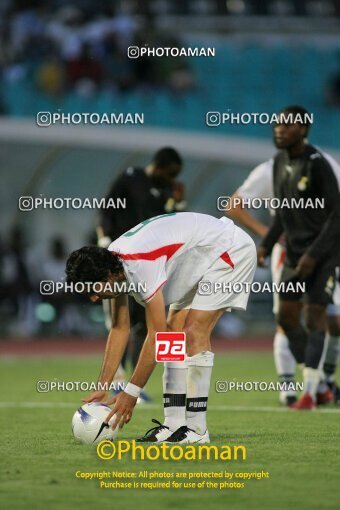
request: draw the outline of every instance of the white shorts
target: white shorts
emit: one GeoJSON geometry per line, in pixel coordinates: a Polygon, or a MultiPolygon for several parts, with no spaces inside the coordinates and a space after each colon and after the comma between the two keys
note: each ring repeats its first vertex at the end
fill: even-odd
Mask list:
{"type": "MultiPolygon", "coordinates": [[[[285,257],[286,251],[285,247],[281,243],[276,243],[273,248],[271,258],[271,266],[272,280],[275,284],[279,284],[281,280],[281,276],[285,257]]],[[[279,295],[276,291],[273,294],[273,310],[272,310],[275,315],[279,312],[279,295]]]]}
{"type": "Polygon", "coordinates": [[[238,227],[235,227],[235,233],[232,247],[228,250],[228,254],[231,264],[224,259],[220,258],[208,269],[197,286],[190,291],[183,299],[170,305],[170,309],[177,310],[185,309],[208,310],[206,311],[224,309],[229,312],[233,309],[245,310],[247,306],[250,290],[257,264],[256,249],[254,242],[248,234],[238,227]],[[238,291],[233,293],[233,288],[238,291]]]}

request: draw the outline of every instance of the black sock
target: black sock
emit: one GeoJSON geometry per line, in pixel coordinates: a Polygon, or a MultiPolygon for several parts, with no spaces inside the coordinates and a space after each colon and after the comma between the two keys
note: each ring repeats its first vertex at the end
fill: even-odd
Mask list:
{"type": "Polygon", "coordinates": [[[317,369],[319,366],[324,347],[325,333],[326,332],[314,331],[309,333],[308,337],[308,341],[306,351],[306,358],[305,362],[306,366],[312,368],[317,369]]]}
{"type": "Polygon", "coordinates": [[[325,374],[327,380],[332,379],[333,375],[334,376],[336,369],[336,364],[329,363],[325,362],[323,366],[323,370],[325,374]]]}
{"type": "Polygon", "coordinates": [[[303,363],[305,360],[305,350],[307,345],[308,335],[305,329],[301,325],[297,328],[289,331],[284,331],[287,337],[289,342],[289,347],[297,363],[303,363]]]}

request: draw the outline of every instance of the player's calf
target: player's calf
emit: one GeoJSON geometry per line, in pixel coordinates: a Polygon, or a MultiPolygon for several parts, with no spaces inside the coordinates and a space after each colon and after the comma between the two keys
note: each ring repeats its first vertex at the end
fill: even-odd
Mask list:
{"type": "Polygon", "coordinates": [[[187,427],[200,436],[204,436],[207,432],[207,424],[206,420],[207,412],[207,405],[211,378],[214,361],[214,355],[210,350],[210,336],[214,326],[225,310],[206,311],[194,310],[190,310],[185,323],[184,330],[186,333],[188,358],[187,359],[187,394],[186,409],[187,427]]]}
{"type": "Polygon", "coordinates": [[[287,337],[279,327],[274,336],[273,348],[274,358],[276,369],[280,383],[284,384],[287,389],[280,392],[279,402],[283,405],[288,406],[296,401],[296,393],[295,389],[291,389],[295,381],[295,377],[296,361],[289,347],[289,342],[287,337]]]}
{"type": "Polygon", "coordinates": [[[300,313],[301,309],[298,301],[289,301],[281,300],[280,303],[278,315],[278,323],[284,331],[288,339],[290,349],[297,363],[303,363],[305,360],[305,350],[308,338],[307,332],[300,322],[300,313]]]}
{"type": "Polygon", "coordinates": [[[185,362],[165,363],[163,378],[163,389],[165,425],[175,432],[171,437],[171,442],[209,442],[206,419],[208,397],[213,364],[215,355],[210,351],[210,337],[212,330],[223,311],[203,311],[191,309],[185,316],[185,321],[183,329],[186,335],[187,357],[185,362]]]}
{"type": "Polygon", "coordinates": [[[321,378],[321,367],[323,362],[323,358],[325,343],[325,321],[326,317],[325,312],[325,306],[312,304],[314,305],[307,305],[305,309],[305,315],[306,325],[308,329],[308,339],[305,356],[305,367],[303,372],[304,378],[304,393],[298,404],[291,406],[297,409],[311,409],[315,406],[317,389],[321,378]]]}

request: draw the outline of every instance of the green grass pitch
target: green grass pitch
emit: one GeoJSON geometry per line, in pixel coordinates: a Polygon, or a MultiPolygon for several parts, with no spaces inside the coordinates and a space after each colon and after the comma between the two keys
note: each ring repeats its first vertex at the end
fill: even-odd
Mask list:
{"type": "MultiPolygon", "coordinates": [[[[291,508],[314,510],[339,508],[340,492],[339,474],[340,470],[340,414],[334,406],[313,412],[296,412],[279,408],[277,393],[243,392],[215,393],[214,381],[221,379],[244,381],[276,381],[271,353],[226,353],[216,355],[212,386],[210,395],[209,428],[213,444],[245,445],[247,449],[247,461],[154,461],[104,461],[98,458],[94,448],[76,444],[72,438],[70,423],[72,415],[84,394],[75,392],[36,393],[37,380],[80,381],[96,380],[100,365],[99,357],[66,357],[31,359],[5,358],[0,363],[1,396],[0,401],[1,439],[1,461],[0,482],[1,508],[11,510],[47,510],[57,509],[88,510],[107,509],[131,510],[136,508],[151,510],[173,508],[190,509],[194,508],[284,510],[291,508]],[[141,471],[145,470],[168,471],[269,471],[270,479],[248,481],[244,489],[206,490],[191,489],[185,490],[129,490],[99,489],[98,480],[80,480],[75,478],[75,471],[141,471]]],[[[132,421],[121,432],[120,438],[132,439],[143,434],[151,425],[151,418],[162,418],[161,395],[161,366],[157,368],[147,388],[157,406],[138,406],[132,421]]]]}

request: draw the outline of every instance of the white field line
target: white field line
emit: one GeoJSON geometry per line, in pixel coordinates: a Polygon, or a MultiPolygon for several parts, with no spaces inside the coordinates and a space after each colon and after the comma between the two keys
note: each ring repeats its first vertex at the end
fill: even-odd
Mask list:
{"type": "MultiPolygon", "coordinates": [[[[81,402],[37,402],[8,402],[0,401],[0,408],[12,408],[21,409],[30,408],[34,409],[64,408],[72,408],[74,409],[80,406],[81,402]]],[[[292,410],[286,407],[254,406],[244,406],[222,405],[212,405],[207,408],[212,411],[250,412],[293,412],[292,410]]],[[[313,413],[332,414],[340,414],[340,408],[326,408],[317,408],[313,413]]],[[[137,410],[152,410],[161,409],[161,405],[152,404],[137,405],[137,410]]]]}

